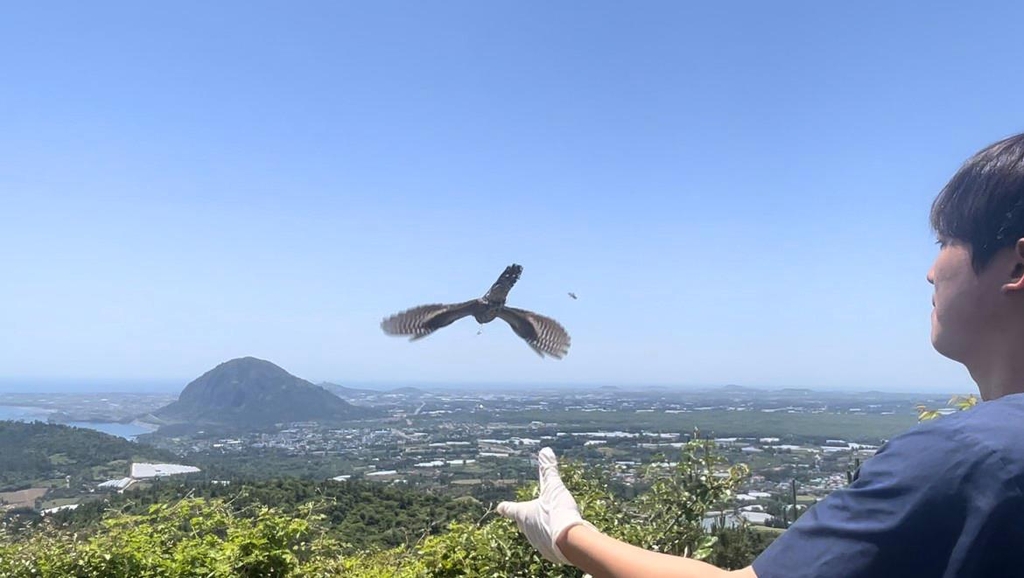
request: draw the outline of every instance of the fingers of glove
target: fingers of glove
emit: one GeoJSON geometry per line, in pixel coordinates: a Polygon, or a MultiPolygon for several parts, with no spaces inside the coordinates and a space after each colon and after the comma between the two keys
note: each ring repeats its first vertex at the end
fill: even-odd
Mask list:
{"type": "Polygon", "coordinates": [[[515,521],[522,531],[524,523],[532,516],[535,516],[537,511],[537,499],[525,502],[511,502],[505,501],[498,504],[495,510],[498,514],[515,521]]]}
{"type": "Polygon", "coordinates": [[[538,455],[538,459],[542,467],[548,465],[553,465],[557,466],[557,458],[553,450],[549,447],[545,447],[540,450],[538,455]]]}
{"type": "Polygon", "coordinates": [[[558,470],[558,464],[556,456],[551,448],[545,446],[538,455],[539,471],[539,490],[543,495],[563,484],[558,470]]]}

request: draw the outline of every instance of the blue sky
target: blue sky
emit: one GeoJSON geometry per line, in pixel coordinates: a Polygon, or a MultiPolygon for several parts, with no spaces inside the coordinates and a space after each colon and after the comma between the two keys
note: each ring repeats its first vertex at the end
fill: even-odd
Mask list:
{"type": "Polygon", "coordinates": [[[190,380],[223,360],[246,355],[265,358],[311,381],[365,382],[658,384],[971,391],[966,371],[932,351],[929,341],[930,288],[924,277],[936,250],[926,221],[930,200],[966,157],[991,141],[1024,130],[1018,3],[934,5],[926,11],[890,3],[734,3],[480,2],[271,3],[267,2],[64,3],[10,5],[0,21],[0,265],[0,378],[7,380],[190,380]],[[464,320],[415,344],[382,334],[382,317],[418,304],[478,297],[512,261],[525,267],[509,303],[556,317],[571,331],[574,345],[565,360],[541,360],[505,326],[464,320]]]}

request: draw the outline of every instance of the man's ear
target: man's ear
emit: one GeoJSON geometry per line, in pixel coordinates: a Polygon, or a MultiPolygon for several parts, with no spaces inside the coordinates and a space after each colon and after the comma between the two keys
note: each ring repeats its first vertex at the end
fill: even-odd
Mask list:
{"type": "Polygon", "coordinates": [[[1013,267],[1010,281],[1004,284],[1002,288],[1004,292],[1024,292],[1024,238],[1020,238],[1014,246],[1013,261],[1013,267]]]}

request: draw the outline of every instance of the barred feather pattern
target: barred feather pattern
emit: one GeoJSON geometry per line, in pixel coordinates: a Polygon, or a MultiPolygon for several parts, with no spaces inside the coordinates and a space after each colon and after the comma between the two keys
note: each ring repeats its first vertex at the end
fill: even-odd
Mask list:
{"type": "Polygon", "coordinates": [[[431,304],[423,305],[406,310],[391,316],[382,321],[381,326],[384,332],[389,335],[407,335],[411,336],[410,340],[414,340],[427,336],[438,329],[472,313],[471,306],[476,302],[470,302],[451,304],[431,304]]]}
{"type": "Polygon", "coordinates": [[[561,359],[567,354],[571,343],[571,338],[563,326],[555,320],[528,310],[509,307],[503,307],[498,311],[497,316],[508,322],[517,335],[524,339],[530,347],[542,357],[546,354],[557,359],[561,359]]]}

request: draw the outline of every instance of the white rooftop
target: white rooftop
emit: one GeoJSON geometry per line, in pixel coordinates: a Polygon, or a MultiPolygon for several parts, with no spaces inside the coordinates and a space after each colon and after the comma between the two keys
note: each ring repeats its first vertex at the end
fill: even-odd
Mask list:
{"type": "Polygon", "coordinates": [[[396,470],[385,470],[381,471],[370,472],[365,474],[366,477],[374,477],[394,475],[398,473],[396,470]]]}
{"type": "Polygon", "coordinates": [[[102,488],[106,488],[123,489],[127,487],[134,482],[133,478],[129,477],[107,481],[99,484],[98,487],[102,488]]]}
{"type": "Polygon", "coordinates": [[[42,515],[46,515],[64,510],[73,510],[78,508],[79,504],[69,504],[67,505],[59,506],[51,508],[45,509],[41,511],[42,515]]]}
{"type": "Polygon", "coordinates": [[[137,479],[142,479],[198,472],[201,470],[197,467],[174,464],[134,463],[131,466],[130,477],[137,479]]]}

